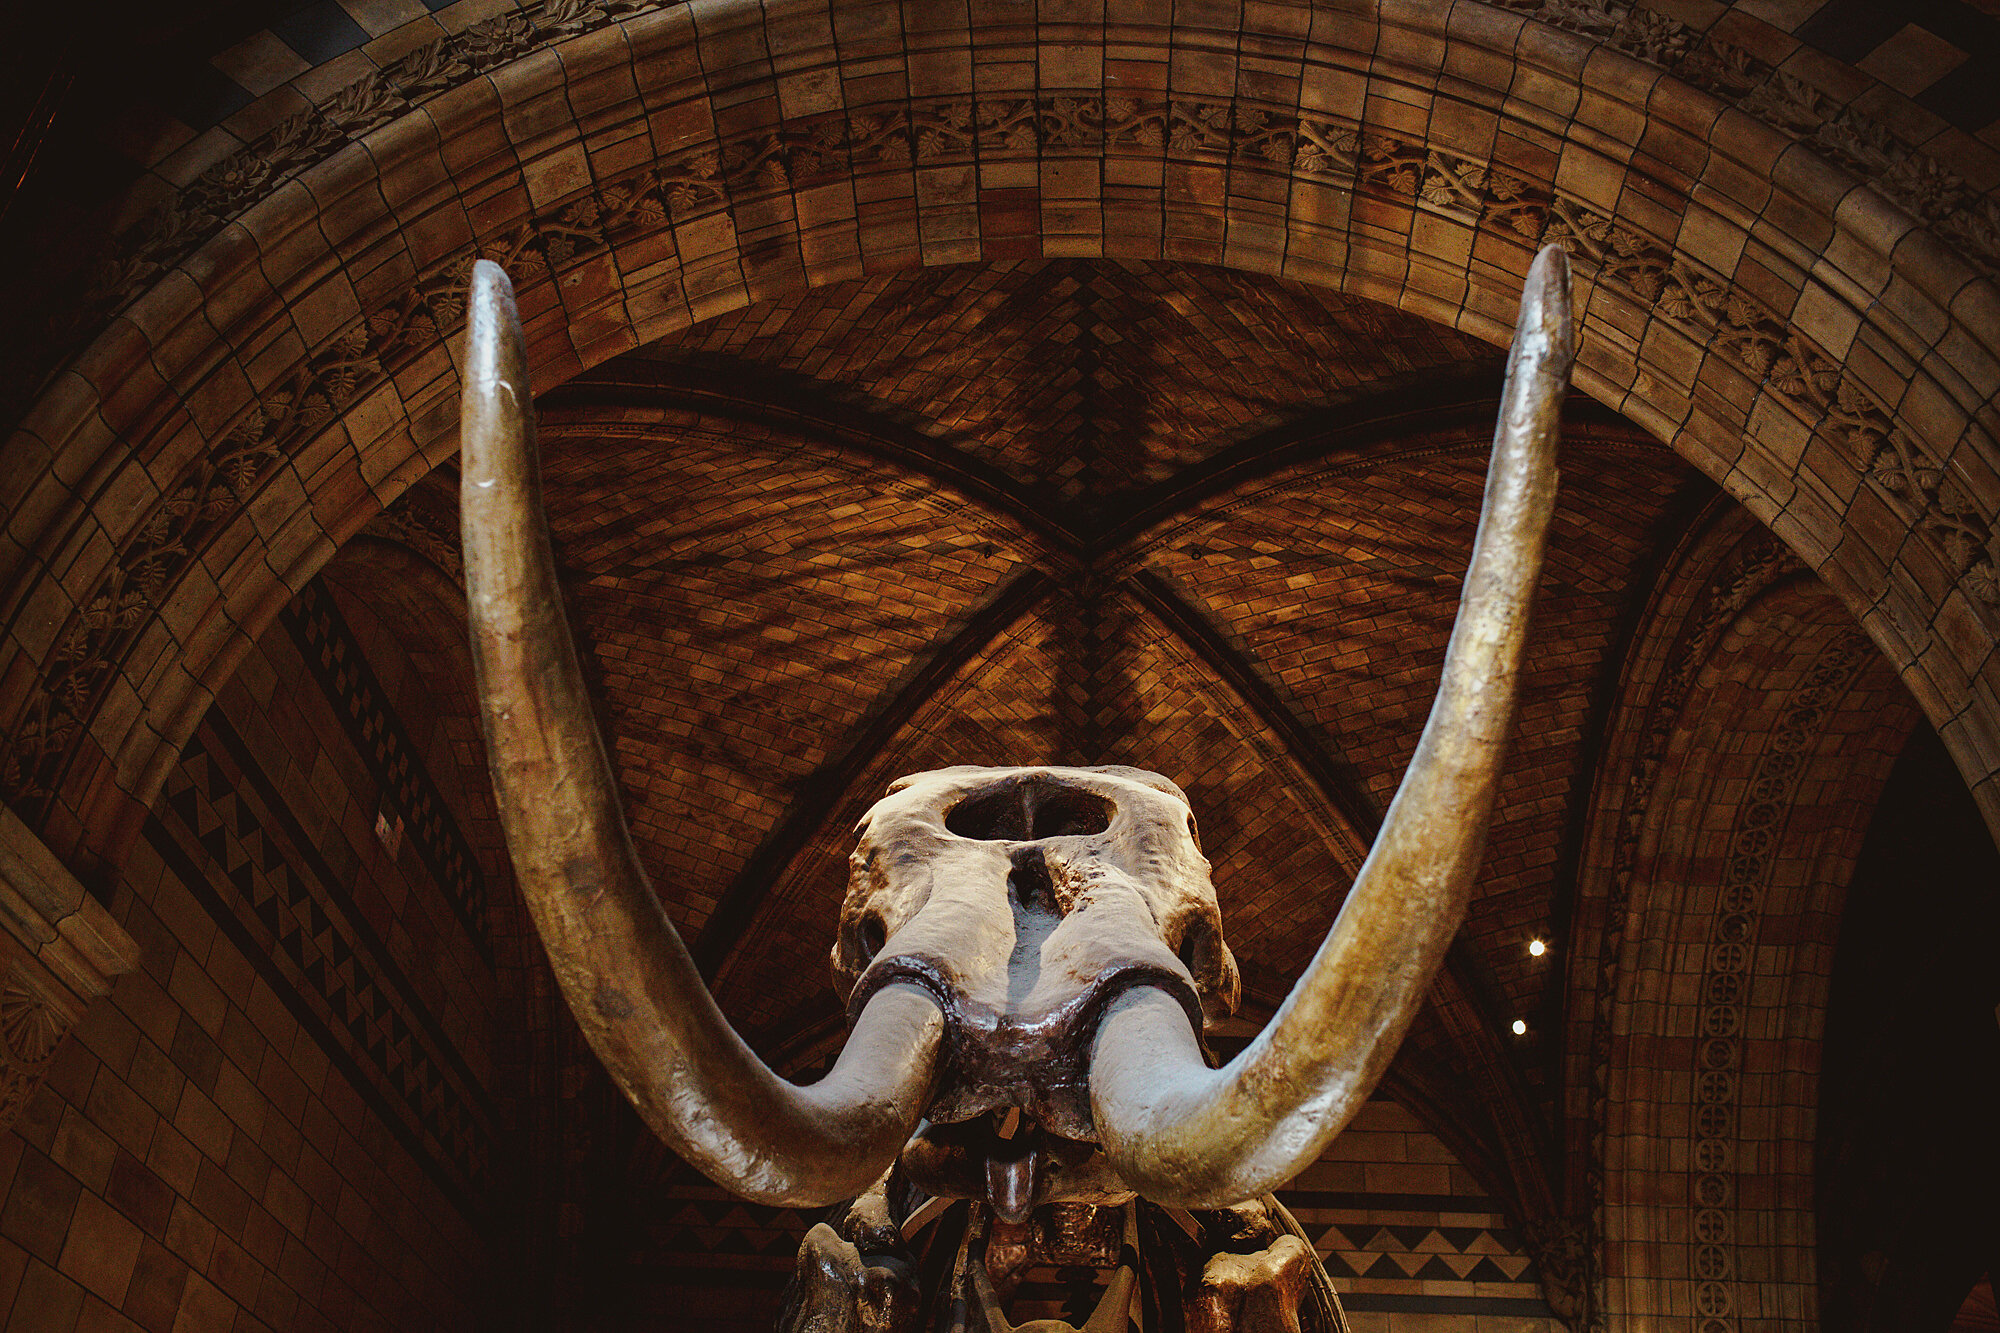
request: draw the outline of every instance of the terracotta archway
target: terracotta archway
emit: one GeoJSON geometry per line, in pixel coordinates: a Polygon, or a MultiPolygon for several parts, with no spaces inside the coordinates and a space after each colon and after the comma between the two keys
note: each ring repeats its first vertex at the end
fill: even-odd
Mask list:
{"type": "Polygon", "coordinates": [[[516,269],[542,385],[759,294],[890,267],[1035,254],[1102,254],[1215,262],[1339,286],[1500,341],[1533,246],[1566,239],[1580,271],[1580,388],[1640,420],[1724,484],[1842,594],[1929,712],[1991,814],[1997,810],[1991,530],[2000,474],[1980,409],[2000,384],[1992,286],[1900,212],[1789,138],[1639,60],[1487,6],[1384,6],[1370,17],[1295,12],[1293,28],[1247,40],[1225,22],[1077,23],[1053,3],[1039,25],[938,16],[936,29],[907,29],[867,9],[743,5],[643,13],[489,68],[385,122],[261,201],[129,305],[39,403],[9,449],[27,484],[8,554],[8,799],[31,811],[58,849],[113,854],[176,747],[256,627],[356,528],[454,447],[456,289],[474,253],[498,255],[516,269]]]}
{"type": "Polygon", "coordinates": [[[1180,259],[1285,275],[1380,299],[1497,342],[1505,338],[1520,277],[1537,243],[1560,238],[1577,257],[1583,334],[1578,387],[1649,427],[1734,493],[1841,595],[1939,727],[1993,820],[2000,820],[1991,514],[2000,510],[2000,455],[1979,415],[2000,384],[2000,317],[1992,289],[1933,235],[1801,144],[1658,69],[1598,44],[1484,5],[1384,5],[1367,15],[1273,7],[1268,31],[1244,36],[1233,18],[1082,22],[1054,1],[1004,19],[933,10],[920,30],[875,7],[729,4],[643,13],[466,73],[285,183],[152,285],[53,385],[8,447],[22,489],[7,550],[7,793],[64,853],[115,856],[182,740],[248,641],[349,535],[456,447],[453,347],[461,278],[476,253],[503,259],[516,273],[542,387],[697,319],[762,296],[887,268],[1045,254],[1180,259]]]}
{"type": "Polygon", "coordinates": [[[1636,727],[1625,802],[1611,804],[1601,833],[1620,847],[1592,889],[1606,893],[1612,915],[1587,1071],[1594,1098],[1591,1167],[1608,1307],[1632,1319],[1688,1319],[1703,1333],[1812,1318],[1817,1308],[1811,1151],[1822,1026],[1842,898],[1878,792],[1916,719],[1907,697],[1825,589],[1724,529],[1690,565],[1694,613],[1680,623],[1648,703],[1652,726],[1636,727]]]}
{"type": "MultiPolygon", "coordinates": [[[[1994,818],[2000,729],[1993,660],[1993,526],[2000,504],[1989,403],[1999,380],[1994,290],[1939,240],[1807,147],[1704,90],[1607,46],[1466,0],[1450,7],[1386,5],[1363,17],[1267,6],[1268,31],[1244,34],[1236,19],[1081,21],[1056,2],[916,28],[862,5],[721,5],[604,17],[529,44],[472,51],[429,86],[365,104],[353,140],[286,180],[146,287],[53,387],[9,446],[4,681],[5,792],[78,868],[120,850],[191,728],[273,615],[355,534],[455,447],[457,301],[474,253],[505,259],[519,281],[545,389],[643,342],[750,301],[890,269],[1061,254],[1218,264],[1364,294],[1498,342],[1534,246],[1561,238],[1579,260],[1584,390],[1650,427],[1744,502],[1859,616],[1943,733],[1994,818]]],[[[1675,984],[1630,942],[1684,927],[1692,951],[1728,914],[1682,911],[1697,876],[1666,865],[1634,898],[1599,989],[1601,1023],[1570,1038],[1607,1041],[1675,984]]],[[[1634,1282],[1614,1293],[1616,1309],[1683,1313],[1702,1297],[1692,1277],[1633,1269],[1656,1229],[1696,1225],[1698,1209],[1624,1211],[1654,1185],[1697,1190],[1699,1173],[1629,1169],[1601,1215],[1608,1250],[1634,1282]]],[[[1654,1094],[1631,1079],[1708,1074],[1618,1048],[1601,1062],[1621,1116],[1605,1133],[1700,1152],[1699,1115],[1722,1102],[1654,1094]]],[[[1742,662],[1754,664],[1759,634],[1854,665],[1860,648],[1830,598],[1744,619],[1742,662]]],[[[1850,852],[1803,836],[1797,876],[1744,883],[1765,919],[1822,910],[1850,852]]],[[[1789,1213],[1731,1214],[1723,1285],[1777,1262],[1797,1294],[1801,1253],[1748,1230],[1789,1213]]],[[[1817,742],[1847,744],[1893,712],[1885,678],[1827,715],[1817,742]]],[[[1803,970],[1785,982],[1785,1040],[1810,1041],[1822,1000],[1803,970]]],[[[1793,1108],[1810,1098],[1796,1077],[1756,1093],[1793,1108]]],[[[1602,1141],[1579,1155],[1628,1169],[1602,1141]]]]}

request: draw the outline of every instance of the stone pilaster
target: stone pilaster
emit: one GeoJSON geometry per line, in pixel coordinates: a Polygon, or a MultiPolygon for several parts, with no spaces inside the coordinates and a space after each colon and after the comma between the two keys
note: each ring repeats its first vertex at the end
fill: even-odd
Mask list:
{"type": "Polygon", "coordinates": [[[9,1129],[46,1077],[59,1045],[92,1002],[107,996],[116,977],[135,968],[139,960],[139,947],[107,911],[12,811],[0,806],[0,977],[0,1132],[9,1129]]]}

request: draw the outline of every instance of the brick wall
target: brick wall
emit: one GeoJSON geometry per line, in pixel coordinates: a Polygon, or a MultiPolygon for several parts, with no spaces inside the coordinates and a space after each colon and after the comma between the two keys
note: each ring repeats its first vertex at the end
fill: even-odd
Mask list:
{"type": "Polygon", "coordinates": [[[490,1326],[478,1293],[491,1285],[497,1206],[511,1182],[495,1178],[496,1141],[506,1132],[495,1089],[521,1062],[495,1050],[496,1013],[504,1004],[488,906],[498,854],[482,820],[461,820],[457,811],[477,808],[459,771],[467,740],[464,709],[438,706],[419,666],[362,600],[315,583],[266,633],[187,745],[111,895],[113,913],[143,947],[143,964],[88,1014],[0,1153],[0,1304],[9,1330],[451,1329],[490,1326]]]}

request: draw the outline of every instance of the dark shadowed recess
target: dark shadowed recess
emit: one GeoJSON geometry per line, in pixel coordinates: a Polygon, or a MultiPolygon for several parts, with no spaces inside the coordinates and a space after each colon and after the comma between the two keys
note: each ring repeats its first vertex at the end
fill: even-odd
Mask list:
{"type": "Polygon", "coordinates": [[[1946,1333],[1976,1283],[2000,1262],[2000,1138],[1994,1132],[2000,1101],[2000,859],[1952,763],[1933,732],[1920,726],[1895,767],[1875,815],[1848,896],[1835,963],[1825,1039],[1817,1150],[1820,1311],[1825,1333],[1946,1333]]]}

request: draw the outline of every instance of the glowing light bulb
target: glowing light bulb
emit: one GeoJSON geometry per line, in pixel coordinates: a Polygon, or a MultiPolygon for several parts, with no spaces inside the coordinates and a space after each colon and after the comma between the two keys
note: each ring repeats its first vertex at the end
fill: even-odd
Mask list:
{"type": "Polygon", "coordinates": [[[1547,951],[1548,947],[1546,942],[1539,938],[1531,940],[1528,946],[1528,951],[1532,957],[1542,957],[1547,951]]]}
{"type": "Polygon", "coordinates": [[[1512,1032],[1517,1036],[1525,1035],[1528,1029],[1528,1023],[1523,1019],[1518,1018],[1512,1021],[1511,1028],[1512,1032]]]}

